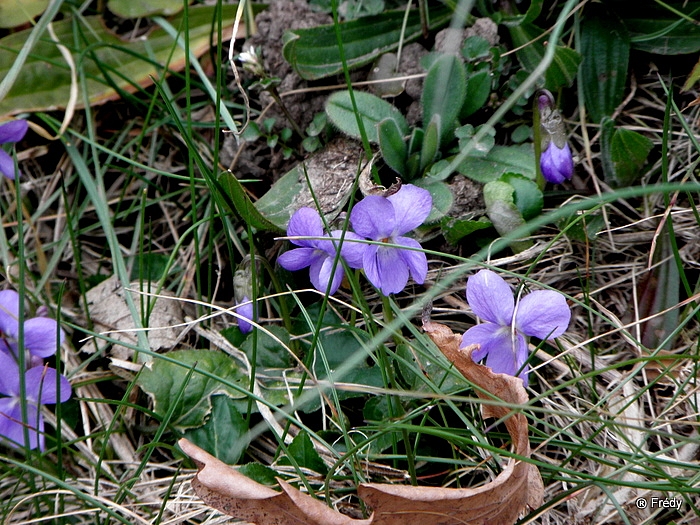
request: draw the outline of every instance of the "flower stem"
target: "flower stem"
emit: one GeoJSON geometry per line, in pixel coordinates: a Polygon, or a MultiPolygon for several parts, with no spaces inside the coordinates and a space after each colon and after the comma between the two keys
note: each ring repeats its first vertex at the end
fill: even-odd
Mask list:
{"type": "Polygon", "coordinates": [[[306,138],[303,133],[294,119],[286,106],[282,100],[276,87],[271,85],[267,90],[283,112],[296,134],[302,139],[306,138]]]}

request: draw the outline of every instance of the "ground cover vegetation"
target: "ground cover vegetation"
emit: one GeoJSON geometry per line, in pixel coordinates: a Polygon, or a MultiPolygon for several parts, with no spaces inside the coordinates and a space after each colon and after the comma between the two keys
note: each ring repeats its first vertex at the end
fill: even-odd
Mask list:
{"type": "Polygon", "coordinates": [[[700,512],[700,449],[698,400],[700,265],[699,158],[700,5],[696,2],[421,0],[281,0],[266,2],[0,1],[0,519],[5,523],[209,524],[230,522],[366,525],[496,523],[589,524],[696,523],[700,512]]]}

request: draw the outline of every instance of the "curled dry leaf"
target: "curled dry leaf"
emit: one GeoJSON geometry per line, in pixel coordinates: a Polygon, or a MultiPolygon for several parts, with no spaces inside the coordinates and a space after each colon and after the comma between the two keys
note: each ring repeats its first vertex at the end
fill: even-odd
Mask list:
{"type": "MultiPolygon", "coordinates": [[[[536,466],[512,458],[503,470],[492,482],[474,489],[458,489],[382,484],[361,484],[357,493],[374,511],[368,519],[355,519],[342,515],[315,498],[299,491],[282,480],[278,480],[282,491],[278,492],[239,473],[184,439],[179,442],[181,447],[197,464],[199,471],[192,483],[195,491],[207,504],[229,515],[260,525],[405,525],[417,523],[430,523],[434,525],[481,525],[492,524],[507,525],[515,522],[526,507],[535,508],[541,506],[544,492],[542,480],[536,466]]],[[[520,380],[503,374],[495,374],[487,367],[474,363],[470,355],[473,348],[460,349],[460,337],[443,325],[426,321],[422,327],[444,354],[466,378],[478,387],[477,395],[486,400],[500,400],[509,405],[521,406],[527,402],[527,395],[520,380]]],[[[485,404],[482,411],[485,417],[503,418],[512,440],[515,454],[528,458],[530,454],[526,417],[520,413],[514,413],[506,406],[485,404]]]]}
{"type": "Polygon", "coordinates": [[[278,479],[282,492],[278,492],[241,474],[185,439],[181,439],[178,443],[182,450],[196,462],[199,471],[192,483],[195,492],[210,506],[228,515],[260,525],[370,525],[373,521],[352,519],[337,512],[320,501],[296,489],[282,480],[278,479]]]}

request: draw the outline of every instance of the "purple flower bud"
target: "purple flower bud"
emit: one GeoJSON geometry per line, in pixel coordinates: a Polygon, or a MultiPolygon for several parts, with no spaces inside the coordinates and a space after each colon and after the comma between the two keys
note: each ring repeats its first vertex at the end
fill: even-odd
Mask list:
{"type": "Polygon", "coordinates": [[[559,148],[552,140],[545,151],[543,151],[540,158],[540,166],[543,177],[549,182],[556,184],[560,184],[566,180],[570,180],[573,174],[574,168],[574,164],[572,154],[569,145],[565,142],[563,147],[559,148]]]}
{"type": "Polygon", "coordinates": [[[537,103],[540,120],[541,151],[540,160],[540,167],[542,175],[546,181],[556,184],[559,184],[572,178],[574,165],[572,153],[567,141],[567,136],[563,120],[556,106],[553,95],[548,90],[543,90],[538,93],[537,103]]]}
{"type": "Polygon", "coordinates": [[[254,306],[251,298],[253,294],[251,261],[250,257],[246,257],[239,266],[234,275],[233,283],[234,289],[235,310],[238,315],[238,327],[243,334],[247,334],[251,332],[253,328],[252,321],[254,321],[254,306]]]}
{"type": "Polygon", "coordinates": [[[243,334],[247,334],[251,332],[254,326],[249,322],[253,320],[253,304],[248,297],[243,297],[242,301],[236,303],[237,305],[236,311],[241,317],[238,318],[238,327],[243,334]]]}

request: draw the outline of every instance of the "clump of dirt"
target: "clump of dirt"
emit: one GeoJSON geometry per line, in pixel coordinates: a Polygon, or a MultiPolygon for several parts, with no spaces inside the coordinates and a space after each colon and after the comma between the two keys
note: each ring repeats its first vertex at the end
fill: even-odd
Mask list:
{"type": "Polygon", "coordinates": [[[455,217],[463,217],[471,214],[476,216],[485,214],[485,204],[483,196],[483,185],[459,174],[455,174],[452,178],[449,184],[450,189],[454,197],[454,200],[450,212],[450,216],[455,217]]]}
{"type": "MultiPolygon", "coordinates": [[[[281,94],[294,90],[307,87],[307,83],[297,74],[283,56],[282,49],[283,33],[288,30],[309,28],[332,23],[330,15],[312,11],[305,0],[279,0],[271,3],[270,7],[256,16],[257,33],[247,40],[245,47],[253,46],[257,49],[261,49],[264,67],[269,74],[282,80],[277,88],[281,94]]],[[[316,113],[323,110],[325,96],[298,94],[284,97],[283,101],[298,126],[304,131],[316,113]]],[[[281,121],[287,121],[281,110],[276,105],[267,113],[267,117],[274,117],[281,121]]],[[[260,92],[260,101],[263,107],[274,101],[267,92],[260,92]]]]}
{"type": "MultiPolygon", "coordinates": [[[[270,3],[269,7],[255,17],[257,32],[247,39],[243,47],[246,51],[252,46],[261,54],[264,68],[268,75],[281,80],[277,88],[290,115],[300,129],[304,131],[315,115],[323,109],[326,96],[320,96],[316,93],[303,93],[286,96],[287,92],[307,87],[307,83],[295,72],[290,64],[284,59],[282,51],[282,38],[285,31],[293,29],[307,28],[331,23],[332,19],[329,15],[312,11],[305,0],[278,0],[270,3]]],[[[225,135],[220,160],[223,166],[228,167],[235,163],[234,173],[240,178],[263,178],[268,174],[274,181],[294,166],[300,160],[294,157],[286,158],[280,148],[269,148],[263,139],[253,143],[239,144],[233,135],[225,135]]],[[[286,127],[292,127],[284,113],[267,91],[251,90],[250,96],[253,107],[263,110],[271,105],[265,113],[263,118],[275,118],[275,133],[286,127]]],[[[256,79],[248,73],[239,68],[239,72],[246,90],[256,79]]],[[[231,89],[235,91],[237,87],[232,80],[231,89]]],[[[301,138],[294,137],[293,141],[298,144],[301,138]]]]}
{"type": "MultiPolygon", "coordinates": [[[[316,114],[323,111],[328,92],[311,91],[285,96],[288,92],[308,87],[309,83],[302,79],[285,59],[282,52],[284,31],[318,26],[333,23],[330,15],[312,11],[305,0],[277,0],[270,3],[269,8],[256,17],[257,33],[248,39],[243,46],[244,51],[253,46],[261,56],[264,68],[269,75],[280,79],[278,90],[291,117],[303,132],[316,114]]],[[[234,173],[240,178],[258,178],[264,183],[275,181],[302,160],[303,154],[299,146],[299,137],[293,136],[289,143],[298,145],[295,154],[289,159],[284,159],[279,147],[269,148],[263,138],[255,142],[237,145],[233,136],[226,136],[221,160],[225,167],[235,161],[234,173]]],[[[390,76],[419,76],[403,82],[403,91],[389,100],[402,111],[411,125],[419,125],[422,118],[421,99],[425,70],[420,61],[430,52],[421,42],[413,42],[402,47],[398,70],[390,76]]],[[[450,216],[458,217],[482,213],[484,208],[481,185],[457,174],[449,184],[455,198],[450,216]]],[[[498,41],[497,26],[489,19],[485,19],[464,30],[442,30],[436,37],[433,50],[445,52],[446,45],[458,53],[465,39],[473,35],[483,36],[494,46],[498,41]]],[[[276,118],[274,132],[290,126],[287,117],[268,92],[251,90],[252,105],[262,110],[267,108],[263,118],[276,118]]],[[[365,80],[372,67],[353,72],[354,80],[365,80]]],[[[256,80],[248,73],[241,70],[244,86],[248,86],[256,80]]],[[[328,83],[335,83],[336,79],[329,79],[328,83]]],[[[372,92],[376,86],[370,86],[372,92]]]]}

